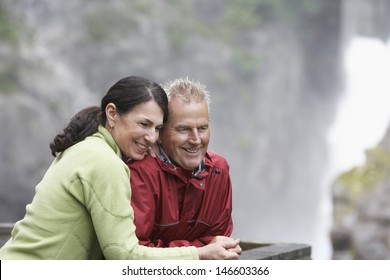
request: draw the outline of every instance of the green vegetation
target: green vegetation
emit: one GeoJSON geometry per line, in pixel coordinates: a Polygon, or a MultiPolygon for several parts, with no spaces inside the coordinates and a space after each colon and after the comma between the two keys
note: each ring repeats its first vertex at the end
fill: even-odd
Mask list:
{"type": "Polygon", "coordinates": [[[134,17],[130,16],[128,11],[124,10],[115,10],[111,8],[109,13],[107,11],[108,7],[103,6],[96,12],[86,17],[87,29],[87,34],[90,40],[95,41],[107,41],[116,39],[126,35],[129,32],[137,29],[138,25],[136,20],[134,17]]]}
{"type": "Polygon", "coordinates": [[[224,29],[230,33],[224,35],[228,38],[236,34],[235,33],[244,29],[258,26],[261,22],[261,16],[259,16],[258,9],[262,1],[254,0],[250,0],[246,1],[231,1],[226,6],[224,13],[224,21],[229,28],[230,29],[224,29]]]}
{"type": "Polygon", "coordinates": [[[317,14],[320,9],[320,0],[262,0],[262,5],[269,9],[272,14],[277,17],[281,19],[290,20],[295,22],[302,16],[308,16],[317,14]]]}
{"type": "Polygon", "coordinates": [[[18,35],[17,28],[13,25],[6,12],[2,4],[0,4],[0,41],[6,42],[11,44],[16,45],[18,41],[18,35]]]}
{"type": "MultiPolygon", "coordinates": [[[[189,41],[195,38],[201,42],[214,42],[217,48],[220,44],[233,51],[232,60],[237,76],[248,82],[255,77],[256,72],[261,62],[261,54],[255,49],[251,49],[250,35],[252,31],[257,32],[264,24],[278,22],[285,20],[293,22],[298,20],[304,15],[315,15],[320,8],[318,0],[248,0],[244,1],[232,0],[227,0],[217,6],[215,16],[207,17],[199,13],[199,9],[193,5],[200,4],[196,2],[176,0],[168,0],[162,5],[158,7],[151,6],[150,2],[139,0],[124,2],[120,6],[109,3],[96,6],[86,17],[86,32],[85,41],[92,44],[97,43],[109,44],[110,41],[121,40],[133,32],[137,32],[140,27],[140,20],[147,18],[160,19],[161,23],[165,25],[165,34],[169,43],[172,53],[179,57],[188,51],[189,41]]],[[[13,24],[2,3],[0,6],[0,43],[17,44],[18,38],[17,28],[13,24]]],[[[9,66],[4,62],[0,67],[0,90],[8,92],[13,91],[16,78],[16,66],[9,66]]],[[[227,78],[221,75],[221,79],[226,80],[227,78]]]]}
{"type": "Polygon", "coordinates": [[[1,94],[8,94],[16,90],[17,86],[17,67],[15,61],[13,61],[13,55],[15,50],[18,43],[18,34],[16,26],[12,22],[5,10],[2,4],[0,4],[0,45],[4,51],[3,53],[0,53],[0,58],[2,61],[0,65],[0,90],[1,94]]]}
{"type": "Polygon", "coordinates": [[[229,0],[226,6],[224,14],[224,20],[232,33],[243,30],[244,29],[257,27],[268,20],[274,19],[282,21],[287,21],[296,22],[304,15],[314,15],[319,11],[320,5],[319,0],[249,0],[245,1],[229,0]]]}
{"type": "Polygon", "coordinates": [[[9,94],[17,89],[17,68],[15,64],[9,64],[11,65],[5,64],[1,64],[0,67],[0,92],[4,94],[9,94]]]}
{"type": "Polygon", "coordinates": [[[358,197],[360,195],[364,192],[369,191],[378,183],[383,181],[390,176],[390,151],[386,150],[379,146],[372,149],[366,151],[367,159],[366,163],[362,166],[354,168],[348,172],[345,173],[339,176],[338,181],[341,187],[349,193],[354,197],[358,197]]]}
{"type": "Polygon", "coordinates": [[[166,25],[166,34],[171,47],[174,53],[179,54],[183,51],[187,41],[195,37],[202,37],[207,38],[212,37],[213,31],[204,19],[196,15],[192,7],[190,2],[186,1],[174,0],[169,0],[166,8],[168,12],[163,16],[165,16],[163,20],[166,25]]]}
{"type": "Polygon", "coordinates": [[[137,12],[145,14],[149,14],[152,8],[149,2],[148,1],[140,0],[133,0],[132,2],[134,7],[137,12]]]}

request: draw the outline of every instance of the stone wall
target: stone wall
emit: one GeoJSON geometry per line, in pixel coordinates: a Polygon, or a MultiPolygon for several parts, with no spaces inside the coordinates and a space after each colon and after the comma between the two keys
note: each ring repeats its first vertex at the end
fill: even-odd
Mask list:
{"type": "MultiPolygon", "coordinates": [[[[252,242],[247,242],[243,241],[245,242],[241,242],[241,246],[244,250],[241,256],[240,260],[278,260],[287,259],[291,260],[304,259],[311,259],[311,247],[307,245],[303,244],[280,243],[278,244],[267,244],[252,242]]],[[[13,223],[0,223],[0,247],[2,247],[9,238],[13,227],[13,223]]]]}

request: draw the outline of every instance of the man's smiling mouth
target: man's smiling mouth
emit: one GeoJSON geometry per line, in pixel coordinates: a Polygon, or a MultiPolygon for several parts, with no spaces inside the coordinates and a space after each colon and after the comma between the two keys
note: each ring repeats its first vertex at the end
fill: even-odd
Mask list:
{"type": "Polygon", "coordinates": [[[190,149],[184,148],[182,149],[186,151],[186,152],[195,154],[196,153],[200,150],[198,149],[190,149]]]}

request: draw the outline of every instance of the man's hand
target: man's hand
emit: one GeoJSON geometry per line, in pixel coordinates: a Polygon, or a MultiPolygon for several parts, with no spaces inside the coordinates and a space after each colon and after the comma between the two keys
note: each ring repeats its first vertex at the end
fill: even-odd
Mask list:
{"type": "Polygon", "coordinates": [[[225,245],[225,247],[228,252],[234,252],[238,254],[239,256],[242,252],[242,250],[240,246],[239,245],[239,239],[234,240],[233,238],[225,236],[215,236],[211,242],[210,240],[210,244],[213,243],[224,243],[225,245]],[[230,244],[230,246],[228,246],[225,244],[230,244]]]}
{"type": "Polygon", "coordinates": [[[202,247],[197,248],[200,261],[201,260],[235,260],[239,259],[241,252],[239,245],[239,239],[235,240],[231,238],[226,238],[222,242],[220,238],[219,241],[211,242],[207,245],[202,247]]]}

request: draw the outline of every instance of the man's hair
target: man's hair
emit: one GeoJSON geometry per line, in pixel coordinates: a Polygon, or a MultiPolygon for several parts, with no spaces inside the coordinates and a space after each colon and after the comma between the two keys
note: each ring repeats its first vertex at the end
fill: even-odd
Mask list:
{"type": "Polygon", "coordinates": [[[206,86],[198,81],[194,80],[190,80],[187,76],[186,78],[179,78],[172,81],[166,83],[162,86],[167,94],[169,102],[173,99],[177,98],[186,103],[193,101],[198,102],[205,100],[207,103],[209,113],[210,111],[210,106],[211,102],[210,93],[206,90],[206,86]]]}

